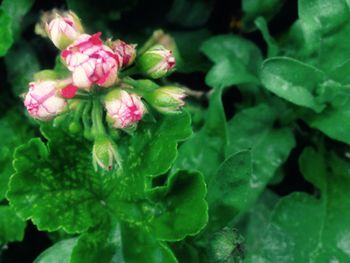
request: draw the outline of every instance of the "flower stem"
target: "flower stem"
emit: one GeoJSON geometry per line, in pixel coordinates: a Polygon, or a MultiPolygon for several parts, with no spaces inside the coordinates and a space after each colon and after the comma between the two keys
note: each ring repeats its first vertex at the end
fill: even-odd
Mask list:
{"type": "Polygon", "coordinates": [[[119,77],[122,78],[135,74],[137,74],[139,71],[137,66],[132,66],[134,67],[131,67],[119,73],[119,77]]]}
{"type": "Polygon", "coordinates": [[[95,138],[98,136],[105,135],[106,133],[102,119],[102,109],[101,102],[99,97],[95,97],[93,101],[92,116],[92,121],[93,125],[92,130],[93,128],[93,134],[95,138]]]}

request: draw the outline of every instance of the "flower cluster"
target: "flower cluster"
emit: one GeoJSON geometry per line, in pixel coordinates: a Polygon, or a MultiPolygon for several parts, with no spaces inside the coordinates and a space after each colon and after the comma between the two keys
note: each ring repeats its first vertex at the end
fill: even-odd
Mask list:
{"type": "Polygon", "coordinates": [[[60,60],[70,74],[62,79],[55,71],[45,70],[36,74],[35,81],[29,83],[29,91],[25,94],[24,103],[29,113],[33,118],[41,120],[50,120],[62,113],[66,113],[75,110],[77,115],[82,114],[80,108],[86,108],[87,103],[91,106],[92,138],[95,142],[93,149],[94,164],[106,170],[111,169],[111,163],[120,165],[115,145],[104,130],[103,115],[112,128],[125,129],[133,127],[141,120],[147,111],[145,103],[149,104],[154,109],[164,114],[170,114],[179,112],[179,108],[183,105],[184,91],[176,87],[160,87],[154,83],[153,88],[143,87],[142,82],[132,79],[130,75],[135,74],[153,79],[158,79],[166,76],[175,69],[175,59],[171,51],[156,43],[136,51],[136,45],[127,43],[121,40],[112,40],[102,41],[100,32],[90,35],[86,33],[77,15],[72,12],[61,12],[55,11],[43,15],[42,21],[37,31],[49,38],[60,51],[60,60]],[[85,106],[76,106],[80,103],[85,106]]]}

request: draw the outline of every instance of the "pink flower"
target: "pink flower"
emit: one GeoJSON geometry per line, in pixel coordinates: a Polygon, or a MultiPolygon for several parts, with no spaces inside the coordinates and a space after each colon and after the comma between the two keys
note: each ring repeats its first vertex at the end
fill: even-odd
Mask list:
{"type": "Polygon", "coordinates": [[[114,84],[117,79],[117,74],[119,62],[119,57],[108,47],[104,45],[100,38],[101,33],[97,33],[91,36],[86,34],[81,35],[74,43],[67,47],[67,49],[63,50],[61,55],[65,61],[69,70],[72,72],[73,84],[78,87],[90,90],[91,86],[95,84],[104,87],[108,87],[114,84]]]}
{"type": "Polygon", "coordinates": [[[105,105],[107,112],[107,116],[108,120],[112,123],[114,128],[125,128],[131,126],[137,122],[142,119],[145,109],[140,97],[134,94],[130,94],[123,90],[118,89],[112,91],[106,95],[105,100],[105,105]]]}
{"type": "Polygon", "coordinates": [[[70,11],[71,12],[64,12],[60,14],[56,12],[49,14],[44,15],[45,24],[45,28],[48,36],[52,41],[57,48],[61,49],[65,48],[79,37],[83,33],[83,29],[79,19],[74,13],[70,11]],[[50,18],[54,16],[51,20],[50,18]]]}
{"type": "Polygon", "coordinates": [[[112,49],[120,58],[121,64],[120,63],[119,67],[125,67],[131,65],[134,61],[136,57],[136,51],[135,49],[136,45],[132,44],[128,44],[125,42],[121,40],[117,40],[115,41],[110,43],[110,45],[112,49]]]}
{"type": "Polygon", "coordinates": [[[66,101],[61,97],[57,95],[57,91],[56,82],[50,80],[48,81],[43,81],[33,82],[29,83],[29,92],[25,96],[24,103],[30,115],[34,118],[42,120],[47,120],[51,119],[63,111],[66,105],[66,101]]]}

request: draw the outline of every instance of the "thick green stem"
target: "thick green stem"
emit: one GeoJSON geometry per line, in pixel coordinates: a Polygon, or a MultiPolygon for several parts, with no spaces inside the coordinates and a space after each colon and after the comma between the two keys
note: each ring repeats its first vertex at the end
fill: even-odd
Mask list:
{"type": "Polygon", "coordinates": [[[119,73],[119,77],[122,78],[135,74],[139,73],[138,67],[136,65],[134,66],[129,68],[119,73]]]}
{"type": "Polygon", "coordinates": [[[93,129],[93,134],[96,139],[97,136],[106,135],[106,133],[102,119],[102,107],[101,102],[99,97],[95,97],[93,101],[92,117],[93,129]]]}

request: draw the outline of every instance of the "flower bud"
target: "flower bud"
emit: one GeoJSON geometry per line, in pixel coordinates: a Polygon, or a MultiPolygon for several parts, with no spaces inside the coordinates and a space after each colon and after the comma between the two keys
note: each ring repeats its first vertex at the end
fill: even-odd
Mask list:
{"type": "Polygon", "coordinates": [[[135,50],[136,45],[132,44],[128,44],[123,41],[119,40],[115,40],[117,41],[110,42],[109,44],[111,48],[114,52],[116,54],[120,57],[120,63],[119,67],[126,67],[131,65],[134,61],[136,57],[136,48],[135,50]]]}
{"type": "Polygon", "coordinates": [[[99,136],[95,141],[93,148],[92,154],[93,156],[93,164],[96,171],[97,171],[99,167],[106,171],[110,171],[114,168],[120,166],[120,159],[116,146],[111,139],[106,136],[99,136]]]}
{"type": "Polygon", "coordinates": [[[156,45],[151,48],[141,55],[137,61],[138,66],[141,72],[142,73],[154,79],[157,79],[163,77],[174,69],[175,65],[175,59],[171,51],[166,49],[161,45],[156,45]]]}
{"type": "Polygon", "coordinates": [[[162,113],[167,114],[179,113],[179,108],[185,104],[186,103],[182,100],[186,97],[184,90],[180,88],[168,86],[169,87],[165,87],[159,88],[150,93],[145,96],[146,100],[157,110],[162,113]]]}
{"type": "Polygon", "coordinates": [[[51,119],[63,111],[66,105],[66,101],[58,95],[57,86],[57,82],[53,81],[38,81],[29,83],[29,92],[25,96],[24,103],[30,115],[34,118],[42,120],[49,120],[51,119]]]}
{"type": "Polygon", "coordinates": [[[103,87],[108,87],[114,84],[117,78],[117,74],[119,62],[119,58],[109,47],[105,46],[100,38],[101,33],[97,33],[91,36],[86,34],[81,35],[75,42],[62,51],[61,56],[65,61],[69,70],[72,72],[73,84],[79,88],[83,88],[88,91],[89,91],[92,85],[96,84],[103,87]]]}
{"type": "Polygon", "coordinates": [[[43,15],[43,21],[45,25],[45,29],[48,36],[52,41],[57,48],[62,49],[66,48],[70,44],[74,41],[84,32],[81,23],[79,19],[75,13],[71,11],[67,12],[58,12],[54,10],[52,13],[47,13],[43,15]]]}
{"type": "Polygon", "coordinates": [[[130,127],[137,122],[142,119],[145,109],[140,97],[134,94],[130,94],[125,91],[120,89],[116,89],[107,94],[105,98],[105,105],[107,112],[107,120],[112,123],[113,127],[118,128],[125,128],[130,127]]]}

